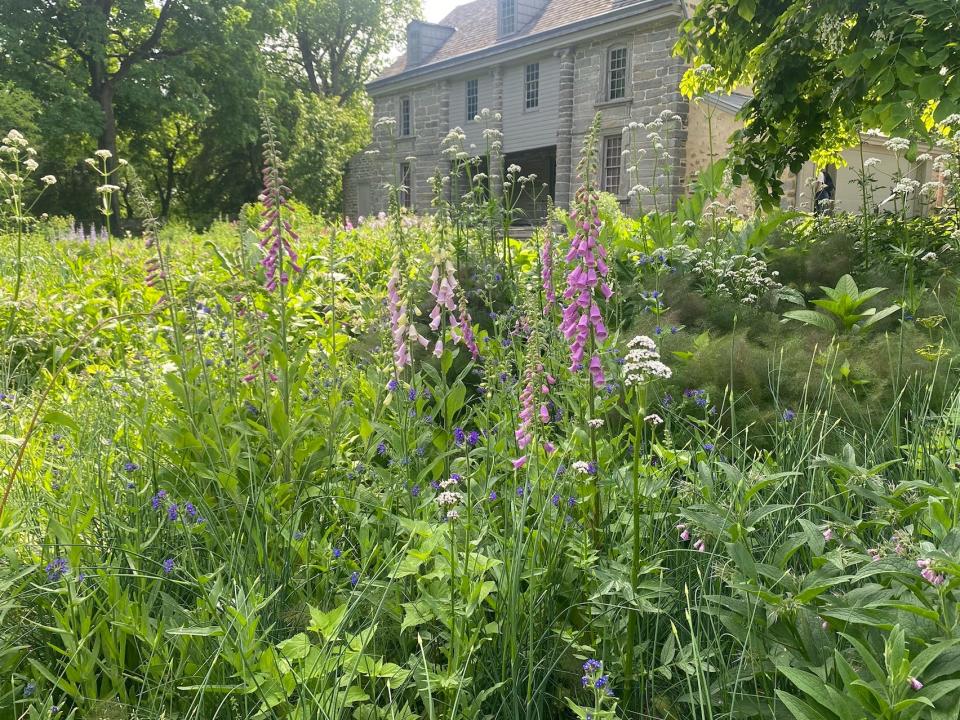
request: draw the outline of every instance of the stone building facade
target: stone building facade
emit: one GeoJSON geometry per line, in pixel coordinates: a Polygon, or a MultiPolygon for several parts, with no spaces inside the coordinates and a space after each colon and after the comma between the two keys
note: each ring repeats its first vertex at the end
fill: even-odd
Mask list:
{"type": "MultiPolygon", "coordinates": [[[[376,127],[372,144],[350,161],[343,191],[346,216],[366,215],[387,209],[389,186],[405,186],[400,200],[416,212],[430,211],[434,193],[431,179],[437,171],[449,172],[449,163],[441,153],[443,140],[452,128],[461,128],[469,153],[487,158],[492,169],[518,164],[523,174],[536,173],[538,186],[560,205],[568,204],[577,185],[576,170],[583,139],[597,112],[602,114],[599,180],[601,188],[618,196],[623,204],[650,202],[654,193],[669,202],[684,192],[688,104],[677,88],[686,66],[672,54],[678,25],[687,11],[681,0],[476,0],[453,10],[439,25],[414,21],[408,28],[408,52],[367,87],[374,104],[374,120],[388,119],[376,127]],[[659,151],[646,132],[634,133],[635,142],[647,152],[638,164],[631,161],[629,137],[621,131],[632,122],[650,123],[661,116],[667,120],[659,129],[659,151]],[[501,132],[502,154],[490,153],[488,127],[501,132]]],[[[546,203],[526,202],[521,222],[537,220],[546,203]]]]}

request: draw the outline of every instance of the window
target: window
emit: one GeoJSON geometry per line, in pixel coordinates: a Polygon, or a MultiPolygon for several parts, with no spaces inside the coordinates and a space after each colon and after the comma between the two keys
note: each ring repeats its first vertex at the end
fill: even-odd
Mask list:
{"type": "Polygon", "coordinates": [[[405,137],[410,136],[412,131],[411,112],[411,102],[409,97],[404,97],[400,99],[399,126],[399,135],[405,137]]]}
{"type": "Polygon", "coordinates": [[[609,51],[608,58],[607,91],[607,100],[623,99],[626,95],[627,59],[627,48],[614,48],[609,51]]]}
{"type": "Polygon", "coordinates": [[[516,0],[500,0],[499,5],[499,31],[501,35],[505,35],[515,32],[516,28],[516,0]]]}
{"type": "Polygon", "coordinates": [[[478,79],[471,79],[466,81],[466,119],[468,122],[473,120],[478,113],[478,79]]]}
{"type": "Polygon", "coordinates": [[[536,109],[539,104],[539,63],[527,64],[525,70],[525,81],[524,85],[525,91],[525,109],[536,109]]]}
{"type": "Polygon", "coordinates": [[[622,139],[621,134],[604,138],[602,171],[601,178],[601,190],[615,194],[619,194],[621,181],[621,165],[622,139]]]}
{"type": "Polygon", "coordinates": [[[399,192],[399,199],[401,207],[409,209],[412,207],[412,179],[411,164],[408,162],[403,162],[400,164],[399,179],[400,183],[399,192]]]}

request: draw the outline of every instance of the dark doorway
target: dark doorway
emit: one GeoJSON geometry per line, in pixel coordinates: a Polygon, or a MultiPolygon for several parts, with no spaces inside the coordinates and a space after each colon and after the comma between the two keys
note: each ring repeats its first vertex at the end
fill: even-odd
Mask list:
{"type": "Polygon", "coordinates": [[[554,197],[556,176],[556,145],[506,154],[504,161],[504,173],[512,164],[520,167],[519,176],[536,175],[536,179],[523,187],[522,191],[518,188],[514,190],[513,196],[516,209],[513,225],[532,225],[541,223],[546,217],[548,197],[554,197]]]}

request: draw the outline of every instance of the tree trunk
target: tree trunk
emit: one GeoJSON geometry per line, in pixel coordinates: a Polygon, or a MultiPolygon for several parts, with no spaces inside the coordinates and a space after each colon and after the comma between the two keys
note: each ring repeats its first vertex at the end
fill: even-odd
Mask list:
{"type": "Polygon", "coordinates": [[[310,39],[305,31],[301,30],[297,32],[297,41],[303,65],[311,92],[317,95],[323,94],[318,81],[312,51],[312,44],[310,39]]]}
{"type": "MultiPolygon", "coordinates": [[[[117,131],[113,100],[114,94],[112,83],[107,79],[99,83],[96,99],[100,105],[103,116],[103,126],[100,138],[100,148],[110,152],[111,156],[107,161],[107,168],[112,172],[117,168],[117,131]]],[[[112,193],[111,214],[109,223],[112,233],[118,236],[122,235],[120,224],[120,202],[119,193],[112,193]]],[[[119,179],[114,173],[107,181],[111,184],[116,184],[119,179]]]]}

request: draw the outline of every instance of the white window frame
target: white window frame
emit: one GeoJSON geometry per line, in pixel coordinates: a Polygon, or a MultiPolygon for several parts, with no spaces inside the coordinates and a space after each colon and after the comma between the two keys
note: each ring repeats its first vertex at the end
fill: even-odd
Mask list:
{"type": "Polygon", "coordinates": [[[408,161],[402,161],[399,166],[399,200],[401,208],[412,209],[413,203],[413,171],[412,164],[408,161]]]}
{"type": "Polygon", "coordinates": [[[466,120],[468,122],[474,121],[474,119],[479,112],[479,78],[467,79],[465,85],[465,98],[466,120]],[[471,99],[473,100],[473,108],[471,112],[471,99]],[[471,98],[471,85],[474,91],[471,98]]]}
{"type": "Polygon", "coordinates": [[[601,175],[600,180],[601,190],[615,195],[620,196],[624,178],[623,171],[623,159],[622,155],[623,145],[622,134],[603,136],[601,163],[601,175]],[[616,153],[615,158],[616,162],[617,182],[617,187],[611,188],[608,180],[612,166],[609,162],[611,158],[610,152],[613,145],[615,141],[616,153]]]}
{"type": "Polygon", "coordinates": [[[498,29],[501,36],[512,34],[517,31],[517,4],[518,0],[498,0],[498,29]]]}
{"type": "Polygon", "coordinates": [[[410,137],[413,133],[413,106],[411,97],[408,95],[399,97],[398,118],[398,137],[410,137]],[[406,127],[404,127],[405,123],[405,118],[404,105],[406,102],[406,127]]]}
{"type": "Polygon", "coordinates": [[[524,111],[529,112],[539,110],[540,69],[540,62],[533,63],[529,63],[524,66],[523,85],[523,103],[524,111]]]}
{"type": "Polygon", "coordinates": [[[603,90],[603,100],[606,102],[619,102],[629,99],[630,95],[629,89],[630,81],[630,51],[628,47],[624,45],[614,45],[607,48],[605,64],[605,68],[603,90]],[[618,97],[613,97],[613,54],[618,51],[623,51],[623,86],[622,95],[618,97]]]}

